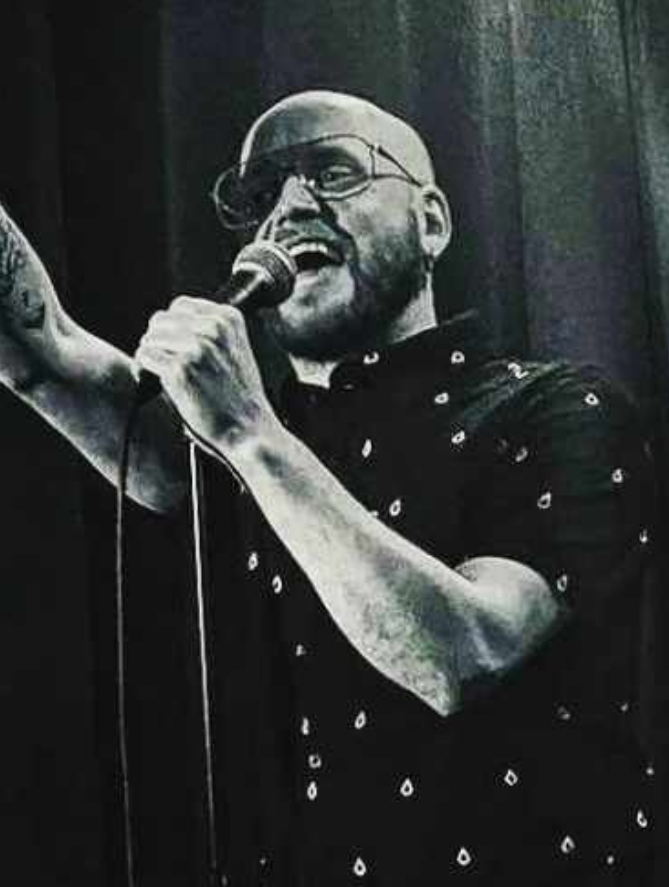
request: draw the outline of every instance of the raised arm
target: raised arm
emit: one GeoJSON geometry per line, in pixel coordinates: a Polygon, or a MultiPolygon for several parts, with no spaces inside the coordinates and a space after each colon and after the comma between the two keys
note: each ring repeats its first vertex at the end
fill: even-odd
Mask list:
{"type": "MultiPolygon", "coordinates": [[[[111,482],[116,481],[122,436],[136,383],[132,360],[119,350],[80,327],[63,309],[48,274],[36,253],[4,208],[0,205],[0,381],[39,413],[60,432],[111,482]]],[[[183,487],[178,425],[164,402],[158,399],[142,408],[132,448],[129,475],[129,494],[139,502],[154,510],[167,512],[180,500],[183,487]]]]}

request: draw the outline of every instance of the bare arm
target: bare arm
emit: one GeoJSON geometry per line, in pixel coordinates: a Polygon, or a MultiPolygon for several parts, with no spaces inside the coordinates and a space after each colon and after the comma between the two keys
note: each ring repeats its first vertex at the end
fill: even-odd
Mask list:
{"type": "MultiPolygon", "coordinates": [[[[127,355],[83,329],[67,315],[39,258],[17,226],[0,205],[0,381],[38,412],[67,438],[110,481],[115,482],[123,430],[136,383],[133,363],[127,355]]],[[[178,426],[165,403],[157,400],[142,409],[130,463],[129,492],[139,502],[157,511],[169,510],[180,499],[182,488],[178,426]]]]}
{"type": "Polygon", "coordinates": [[[519,562],[485,556],[452,568],[423,551],[367,512],[301,442],[276,423],[268,422],[240,445],[219,445],[248,485],[267,519],[311,581],[325,607],[352,644],[378,670],[444,715],[456,710],[469,683],[501,675],[528,655],[544,638],[558,617],[558,607],[543,578],[519,562]]]}
{"type": "Polygon", "coordinates": [[[160,374],[165,388],[190,427],[243,478],[265,516],[311,582],[320,599],[351,643],[382,673],[445,716],[456,709],[469,681],[503,673],[521,660],[545,638],[559,616],[559,609],[544,579],[523,564],[500,558],[479,558],[454,569],[426,553],[372,516],[303,444],[281,424],[268,403],[248,341],[242,316],[234,309],[184,297],[154,318],[136,356],[142,365],[160,374]]]}

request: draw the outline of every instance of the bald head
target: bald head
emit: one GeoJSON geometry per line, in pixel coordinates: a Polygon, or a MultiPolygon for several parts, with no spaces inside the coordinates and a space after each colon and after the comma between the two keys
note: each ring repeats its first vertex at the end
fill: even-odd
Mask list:
{"type": "Polygon", "coordinates": [[[328,135],[349,134],[360,136],[373,143],[379,143],[407,168],[415,178],[426,184],[434,182],[434,170],[427,148],[418,134],[405,122],[367,100],[342,93],[326,91],[308,91],[289,96],[269,108],[252,126],[244,142],[240,158],[243,162],[252,154],[282,148],[328,135]]]}

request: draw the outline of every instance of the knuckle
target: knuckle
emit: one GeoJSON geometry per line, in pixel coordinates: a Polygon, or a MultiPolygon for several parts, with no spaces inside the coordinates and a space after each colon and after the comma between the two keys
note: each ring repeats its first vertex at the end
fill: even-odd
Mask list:
{"type": "Polygon", "coordinates": [[[188,296],[184,294],[180,294],[173,299],[170,304],[170,309],[177,308],[186,308],[191,306],[197,301],[192,297],[188,296]]]}
{"type": "Polygon", "coordinates": [[[150,318],[147,327],[147,332],[154,330],[161,325],[165,318],[167,314],[167,312],[163,310],[159,310],[154,313],[150,318]]]}

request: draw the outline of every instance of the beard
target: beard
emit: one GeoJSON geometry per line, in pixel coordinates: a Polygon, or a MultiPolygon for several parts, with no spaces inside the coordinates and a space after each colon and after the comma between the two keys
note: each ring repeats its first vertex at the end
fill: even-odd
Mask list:
{"type": "Polygon", "coordinates": [[[306,320],[291,322],[289,312],[282,312],[281,306],[263,313],[266,325],[280,346],[290,355],[315,361],[334,361],[353,354],[361,353],[387,341],[387,332],[410,304],[419,297],[425,286],[428,274],[425,258],[421,249],[416,225],[409,225],[402,238],[394,237],[380,250],[363,262],[357,260],[349,261],[346,267],[350,275],[347,285],[352,287],[351,297],[342,300],[334,299],[331,307],[321,306],[306,320]]]}

